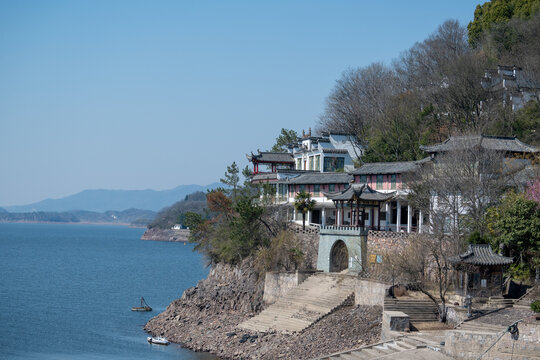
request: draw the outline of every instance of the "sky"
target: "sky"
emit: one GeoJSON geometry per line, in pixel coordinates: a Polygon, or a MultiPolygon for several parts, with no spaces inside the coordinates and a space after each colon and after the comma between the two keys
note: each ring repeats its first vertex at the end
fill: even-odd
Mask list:
{"type": "Polygon", "coordinates": [[[242,167],[248,165],[245,154],[270,149],[282,127],[300,132],[316,126],[325,106],[325,99],[344,70],[380,62],[388,64],[415,43],[423,40],[447,19],[455,19],[465,25],[472,20],[475,7],[482,1],[459,0],[363,1],[330,0],[282,1],[215,1],[59,0],[37,1],[0,0],[0,206],[27,204],[49,198],[59,198],[87,189],[168,189],[185,184],[204,185],[218,181],[233,160],[242,167]]]}

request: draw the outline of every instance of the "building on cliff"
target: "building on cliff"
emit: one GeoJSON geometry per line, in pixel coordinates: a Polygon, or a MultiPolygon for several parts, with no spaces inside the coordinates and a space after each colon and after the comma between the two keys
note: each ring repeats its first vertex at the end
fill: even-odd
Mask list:
{"type": "Polygon", "coordinates": [[[423,169],[437,164],[439,159],[446,153],[459,149],[484,150],[502,153],[504,157],[506,166],[515,163],[523,167],[530,166],[538,156],[538,148],[523,143],[514,137],[486,136],[467,136],[451,137],[442,143],[420,147],[430,156],[418,161],[413,161],[378,163],[367,163],[355,168],[361,149],[351,135],[327,133],[320,137],[313,137],[310,132],[288,147],[288,152],[282,153],[269,152],[247,155],[248,160],[253,163],[252,183],[270,183],[275,189],[274,203],[289,206],[289,221],[301,222],[302,215],[295,210],[293,205],[297,194],[302,191],[308,192],[316,202],[315,208],[307,213],[306,221],[311,224],[360,227],[367,230],[400,232],[409,233],[427,231],[429,218],[419,210],[412,207],[407,198],[410,191],[407,185],[407,179],[423,169]]]}
{"type": "Polygon", "coordinates": [[[497,69],[486,70],[484,77],[481,82],[482,87],[490,93],[493,98],[502,101],[503,106],[509,106],[512,111],[517,111],[530,101],[540,102],[540,85],[532,80],[533,76],[527,76],[526,72],[524,72],[522,68],[515,66],[498,65],[497,69]]]}

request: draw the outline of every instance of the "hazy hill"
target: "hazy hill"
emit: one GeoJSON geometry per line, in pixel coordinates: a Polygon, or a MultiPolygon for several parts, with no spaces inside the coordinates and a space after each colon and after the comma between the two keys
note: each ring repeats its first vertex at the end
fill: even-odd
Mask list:
{"type": "Polygon", "coordinates": [[[85,190],[73,195],[58,199],[47,199],[33,204],[17,206],[4,206],[5,210],[12,212],[33,212],[37,211],[52,212],[63,212],[75,210],[83,210],[97,212],[104,212],[112,210],[121,211],[132,208],[157,211],[174,203],[185,198],[185,196],[197,191],[204,191],[220,186],[219,182],[204,186],[198,185],[182,185],[170,190],[85,190]]]}

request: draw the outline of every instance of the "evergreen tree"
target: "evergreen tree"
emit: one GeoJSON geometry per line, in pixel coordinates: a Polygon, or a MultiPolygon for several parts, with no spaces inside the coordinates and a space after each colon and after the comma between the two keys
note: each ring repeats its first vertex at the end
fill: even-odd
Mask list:
{"type": "Polygon", "coordinates": [[[300,191],[295,198],[295,200],[294,205],[296,209],[302,213],[303,221],[303,228],[305,231],[305,219],[306,215],[309,211],[314,209],[316,202],[316,201],[311,199],[311,194],[308,193],[304,191],[300,191]]]}
{"type": "Polygon", "coordinates": [[[220,179],[220,182],[228,186],[227,192],[231,194],[231,200],[235,201],[237,193],[240,179],[239,174],[239,169],[236,163],[234,162],[229,166],[227,166],[227,171],[225,172],[224,177],[220,179]]]}

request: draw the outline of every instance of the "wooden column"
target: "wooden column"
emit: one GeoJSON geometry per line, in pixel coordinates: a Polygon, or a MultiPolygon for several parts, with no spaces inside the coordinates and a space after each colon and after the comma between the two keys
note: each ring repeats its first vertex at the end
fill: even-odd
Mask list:
{"type": "Polygon", "coordinates": [[[344,214],[344,205],[343,201],[340,201],[341,205],[341,215],[340,226],[343,226],[344,222],[344,218],[343,220],[344,214]]]}
{"type": "Polygon", "coordinates": [[[380,203],[379,206],[377,209],[377,231],[380,231],[380,211],[381,213],[380,207],[380,203]]]}

